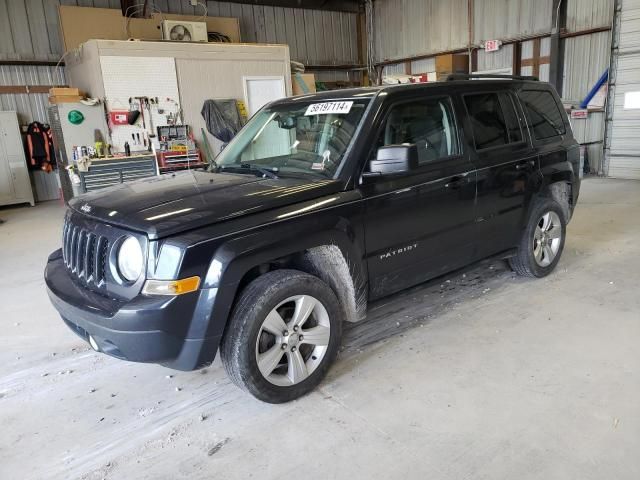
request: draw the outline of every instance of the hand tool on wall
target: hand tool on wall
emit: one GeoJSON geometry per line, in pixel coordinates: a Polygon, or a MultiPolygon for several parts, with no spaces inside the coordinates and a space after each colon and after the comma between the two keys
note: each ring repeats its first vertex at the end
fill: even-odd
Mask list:
{"type": "Polygon", "coordinates": [[[146,124],[144,112],[145,99],[148,103],[148,97],[132,97],[138,101],[139,108],[141,113],[143,123],[143,127],[146,131],[146,124]]]}
{"type": "Polygon", "coordinates": [[[127,118],[128,123],[129,125],[133,125],[137,122],[140,115],[140,110],[138,109],[134,109],[134,100],[131,96],[129,99],[129,112],[127,118]]]}
{"type": "Polygon", "coordinates": [[[149,118],[149,136],[151,137],[155,137],[152,114],[150,103],[152,103],[153,103],[153,99],[152,98],[150,102],[149,98],[145,97],[145,102],[149,118]]]}

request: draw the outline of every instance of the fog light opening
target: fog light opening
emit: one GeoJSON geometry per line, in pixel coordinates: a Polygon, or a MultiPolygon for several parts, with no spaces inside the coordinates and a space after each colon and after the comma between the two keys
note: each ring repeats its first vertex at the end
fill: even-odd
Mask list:
{"type": "Polygon", "coordinates": [[[97,352],[101,351],[94,337],[90,336],[89,337],[89,343],[92,348],[97,352]]]}

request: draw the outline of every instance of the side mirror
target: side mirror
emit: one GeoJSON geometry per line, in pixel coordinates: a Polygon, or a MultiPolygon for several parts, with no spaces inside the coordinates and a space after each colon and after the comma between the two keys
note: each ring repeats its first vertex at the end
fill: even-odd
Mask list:
{"type": "Polygon", "coordinates": [[[364,175],[369,176],[377,176],[382,175],[397,174],[411,171],[418,167],[418,150],[415,144],[405,144],[401,145],[393,145],[380,147],[377,152],[376,160],[369,161],[369,171],[364,175]]]}

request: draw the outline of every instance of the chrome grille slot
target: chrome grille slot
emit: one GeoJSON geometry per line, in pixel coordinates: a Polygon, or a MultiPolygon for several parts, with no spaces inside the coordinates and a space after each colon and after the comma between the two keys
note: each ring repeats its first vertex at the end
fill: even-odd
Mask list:
{"type": "Polygon", "coordinates": [[[105,237],[68,221],[64,224],[62,237],[63,243],[62,248],[63,260],[65,265],[72,276],[87,286],[100,289],[105,286],[106,278],[106,267],[108,259],[109,240],[105,237]]]}
{"type": "Polygon", "coordinates": [[[74,274],[76,271],[77,249],[79,232],[80,230],[79,228],[74,226],[72,229],[70,243],[70,262],[69,267],[74,274]]]}
{"type": "Polygon", "coordinates": [[[82,229],[78,229],[77,236],[75,251],[75,258],[74,262],[76,275],[77,274],[81,279],[84,275],[84,259],[86,251],[85,246],[87,234],[82,229]]]}
{"type": "Polygon", "coordinates": [[[106,269],[108,252],[108,248],[109,242],[105,237],[100,237],[97,241],[97,247],[95,257],[95,281],[96,285],[101,286],[105,282],[106,276],[106,269]]]}

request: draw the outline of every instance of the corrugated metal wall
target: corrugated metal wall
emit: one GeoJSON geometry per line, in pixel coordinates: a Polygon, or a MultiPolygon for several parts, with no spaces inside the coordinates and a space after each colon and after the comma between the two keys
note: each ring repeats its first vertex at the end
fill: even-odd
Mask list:
{"type": "Polygon", "coordinates": [[[507,68],[512,68],[513,58],[513,45],[506,45],[496,52],[486,52],[483,50],[478,50],[477,55],[477,71],[497,70],[507,68]]]}
{"type": "MultiPolygon", "coordinates": [[[[247,42],[270,43],[284,43],[290,46],[291,59],[310,65],[358,64],[357,39],[357,15],[353,13],[324,11],[241,4],[229,2],[207,1],[208,15],[213,16],[239,17],[242,39],[247,42]]],[[[57,8],[59,4],[105,8],[120,8],[120,0],[0,0],[0,60],[33,60],[58,61],[63,53],[59,30],[57,8]]],[[[0,85],[51,85],[64,83],[60,69],[56,73],[54,67],[34,67],[13,66],[0,68],[0,85]]],[[[29,123],[34,120],[45,121],[47,98],[45,94],[16,95],[12,94],[0,94],[0,108],[17,110],[21,122],[29,123]]],[[[192,7],[187,0],[151,0],[163,12],[195,15],[204,13],[202,6],[192,7]]],[[[316,73],[317,80],[326,82],[345,81],[360,81],[361,72],[337,71],[320,71],[316,73]]]]}
{"type": "MultiPolygon", "coordinates": [[[[208,15],[213,16],[239,17],[243,41],[254,43],[281,43],[290,45],[291,59],[308,64],[320,65],[343,64],[354,64],[358,63],[357,42],[357,17],[356,13],[324,11],[241,4],[227,2],[207,1],[208,15]]],[[[119,8],[120,0],[1,0],[0,5],[0,59],[58,60],[63,53],[59,33],[57,9],[58,4],[96,7],[119,8]]],[[[204,13],[202,7],[192,7],[187,0],[156,0],[151,2],[164,12],[190,14],[204,13]]]]}
{"type": "MultiPolygon", "coordinates": [[[[0,66],[0,86],[15,85],[65,85],[64,73],[62,68],[43,66],[0,66]]],[[[47,122],[48,94],[0,94],[0,110],[13,110],[18,112],[18,119],[21,124],[28,124],[35,120],[42,122],[47,122]]]]}
{"type": "MultiPolygon", "coordinates": [[[[377,61],[386,61],[467,47],[467,1],[441,2],[418,0],[375,0],[375,16],[376,34],[375,44],[377,61]]],[[[473,13],[474,45],[490,39],[510,40],[550,34],[552,25],[552,0],[474,0],[473,13]]],[[[606,31],[564,39],[565,61],[563,87],[563,100],[573,103],[580,102],[609,65],[610,51],[610,32],[606,31]]],[[[571,32],[611,26],[614,0],[565,0],[567,4],[567,31],[571,32]]],[[[592,112],[587,119],[574,122],[575,135],[579,142],[588,145],[591,169],[599,172],[603,157],[602,144],[604,136],[604,112],[592,112]]],[[[488,71],[512,68],[513,45],[505,45],[496,52],[477,51],[477,71],[488,71]]],[[[411,61],[411,72],[421,73],[435,70],[434,58],[411,61]]],[[[533,39],[521,42],[521,59],[533,58],[533,39]]],[[[550,56],[550,37],[540,38],[540,57],[550,56]]],[[[402,63],[385,66],[384,73],[404,73],[406,67],[402,63]]],[[[546,82],[549,78],[549,63],[540,63],[538,77],[546,82]]],[[[522,75],[532,75],[532,66],[522,66],[522,75]]]]}
{"type": "Polygon", "coordinates": [[[0,5],[0,59],[8,60],[50,60],[57,61],[63,53],[63,49],[60,37],[58,21],[58,4],[110,8],[120,8],[120,0],[1,0],[0,5]]]}
{"type": "Polygon", "coordinates": [[[640,179],[640,108],[625,105],[626,96],[630,93],[640,94],[640,0],[623,0],[620,18],[619,38],[615,41],[617,49],[613,62],[616,68],[612,75],[613,89],[609,99],[613,99],[612,118],[608,122],[607,129],[610,133],[607,152],[608,174],[614,177],[640,179]]]}
{"type": "MultiPolygon", "coordinates": [[[[564,39],[564,68],[563,99],[573,104],[579,104],[604,72],[609,67],[610,57],[610,32],[601,32],[593,34],[564,39]]],[[[590,168],[594,172],[601,172],[602,168],[605,112],[590,112],[587,119],[577,119],[572,121],[574,134],[580,144],[589,144],[588,151],[590,168]]]]}
{"type": "Polygon", "coordinates": [[[567,0],[567,20],[566,27],[569,32],[573,32],[597,27],[610,26],[613,15],[613,0],[567,0]]]}
{"type": "Polygon", "coordinates": [[[484,40],[494,39],[519,38],[549,32],[551,28],[552,8],[552,0],[474,0],[474,43],[480,43],[484,40]]]}
{"type": "Polygon", "coordinates": [[[402,58],[461,48],[467,44],[467,0],[453,0],[449,1],[435,0],[375,0],[374,5],[375,53],[377,61],[402,58]]]}

